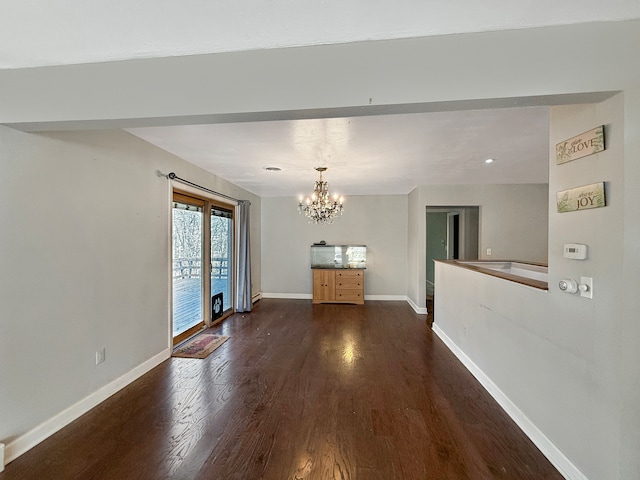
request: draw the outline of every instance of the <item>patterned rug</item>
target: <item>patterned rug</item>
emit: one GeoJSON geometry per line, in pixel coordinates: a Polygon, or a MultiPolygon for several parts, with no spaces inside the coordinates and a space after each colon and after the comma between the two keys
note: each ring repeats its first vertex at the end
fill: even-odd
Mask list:
{"type": "Polygon", "coordinates": [[[229,336],[225,336],[208,333],[201,333],[184,343],[175,348],[172,354],[173,357],[192,358],[197,358],[201,359],[205,358],[230,338],[229,336]]]}

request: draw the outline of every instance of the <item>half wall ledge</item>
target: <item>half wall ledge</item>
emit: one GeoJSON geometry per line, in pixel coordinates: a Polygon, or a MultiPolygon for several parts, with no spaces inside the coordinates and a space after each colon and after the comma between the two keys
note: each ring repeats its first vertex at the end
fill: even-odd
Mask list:
{"type": "Polygon", "coordinates": [[[433,260],[437,262],[445,263],[503,279],[541,290],[548,291],[548,266],[544,264],[512,260],[497,261],[479,260],[465,261],[467,260],[433,260]]]}

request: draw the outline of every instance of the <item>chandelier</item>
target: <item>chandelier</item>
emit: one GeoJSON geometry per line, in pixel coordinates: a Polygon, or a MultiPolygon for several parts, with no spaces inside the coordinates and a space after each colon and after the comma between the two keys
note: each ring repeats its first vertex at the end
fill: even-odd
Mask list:
{"type": "Polygon", "coordinates": [[[333,198],[330,197],[328,191],[328,182],[322,180],[322,172],[326,171],[327,167],[318,167],[314,168],[319,172],[319,180],[315,181],[313,194],[305,199],[301,196],[298,206],[298,210],[300,214],[304,213],[309,219],[309,223],[320,224],[328,224],[333,223],[333,219],[343,212],[343,197],[334,194],[333,198]]]}

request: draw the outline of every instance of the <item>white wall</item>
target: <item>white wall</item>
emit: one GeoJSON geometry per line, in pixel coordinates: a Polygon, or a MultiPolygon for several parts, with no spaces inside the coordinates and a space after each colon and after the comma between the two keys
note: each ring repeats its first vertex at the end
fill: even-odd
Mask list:
{"type": "Polygon", "coordinates": [[[426,303],[426,206],[480,205],[480,247],[492,246],[492,258],[525,260],[547,263],[547,204],[548,190],[546,185],[533,184],[528,185],[440,186],[425,186],[417,188],[410,196],[360,196],[348,197],[345,204],[345,213],[330,225],[310,225],[305,218],[297,213],[297,199],[288,197],[262,198],[262,288],[266,296],[295,296],[307,299],[311,294],[311,274],[309,270],[309,248],[312,243],[324,240],[328,243],[355,243],[368,245],[365,296],[408,297],[411,304],[420,312],[426,303]],[[416,191],[418,195],[419,218],[408,221],[410,211],[409,202],[416,191]],[[413,275],[420,275],[424,280],[413,298],[410,280],[413,275]],[[412,251],[410,244],[420,250],[421,262],[408,261],[407,253],[412,251]]]}
{"type": "Polygon", "coordinates": [[[635,88],[629,88],[624,90],[624,142],[623,181],[624,187],[623,228],[622,232],[610,232],[611,236],[616,238],[622,236],[623,248],[622,289],[618,294],[622,314],[619,320],[620,329],[615,333],[620,364],[617,385],[621,399],[620,407],[622,428],[621,443],[621,478],[632,478],[640,472],[640,408],[640,382],[636,380],[640,377],[640,324],[637,320],[640,309],[640,296],[637,289],[640,284],[640,248],[638,248],[640,236],[640,217],[636,208],[640,203],[640,163],[638,159],[640,155],[640,73],[635,78],[635,88]]]}
{"type": "Polygon", "coordinates": [[[581,459],[580,464],[588,465],[586,472],[595,472],[589,478],[608,478],[620,463],[621,436],[620,373],[626,368],[621,361],[618,342],[627,322],[623,318],[620,299],[623,285],[624,252],[622,236],[610,234],[624,230],[624,118],[623,95],[618,95],[611,100],[595,105],[555,107],[551,111],[549,246],[550,251],[549,280],[552,290],[550,309],[558,320],[556,342],[565,345],[580,372],[573,372],[573,383],[566,382],[567,408],[581,413],[575,431],[556,425],[554,433],[567,445],[565,452],[581,459]],[[605,125],[605,140],[608,148],[603,152],[561,165],[554,164],[555,144],[600,125],[605,125]],[[559,214],[555,208],[556,192],[605,180],[607,207],[598,209],[559,214]],[[590,301],[558,293],[556,287],[560,279],[566,277],[579,279],[580,275],[594,278],[594,299],[590,301]],[[589,246],[589,258],[584,261],[575,261],[563,258],[562,247],[564,243],[583,243],[589,246]]]}
{"type": "MultiPolygon", "coordinates": [[[[622,266],[593,276],[616,277],[622,286],[618,294],[618,308],[599,311],[602,323],[621,315],[608,331],[616,350],[600,353],[620,359],[614,388],[621,398],[603,409],[619,408],[621,427],[613,456],[621,461],[606,479],[636,479],[640,470],[640,381],[640,322],[636,321],[640,303],[637,287],[640,283],[640,217],[637,213],[640,194],[640,62],[634,61],[640,40],[640,20],[556,27],[326,46],[235,53],[52,68],[0,71],[0,123],[22,123],[23,128],[67,128],[73,126],[166,124],[198,121],[331,116],[489,106],[554,105],[592,97],[591,92],[623,91],[624,126],[623,181],[623,224],[608,230],[608,237],[616,247],[621,245],[622,266]]],[[[427,204],[420,204],[420,191],[409,194],[408,251],[406,259],[409,283],[407,290],[410,299],[417,299],[425,284],[419,269],[425,264],[420,254],[421,231],[414,232],[427,204]]],[[[559,351],[563,358],[571,358],[573,343],[560,343],[559,351]]],[[[558,332],[547,330],[548,342],[555,342],[558,332]]],[[[544,393],[554,392],[555,384],[544,384],[544,393]]],[[[571,424],[560,419],[557,428],[570,428],[571,424]]],[[[1,155],[16,149],[3,145],[1,155]]],[[[597,397],[592,400],[603,405],[597,397]]]]}
{"type": "Polygon", "coordinates": [[[331,225],[319,225],[309,224],[307,218],[297,213],[297,199],[290,197],[262,198],[262,289],[267,296],[297,296],[303,298],[311,298],[312,288],[310,265],[310,247],[312,243],[324,240],[329,244],[367,244],[367,268],[365,274],[365,296],[394,296],[405,298],[407,289],[407,259],[406,255],[407,233],[407,197],[403,195],[393,196],[354,196],[345,198],[344,214],[331,225]]]}
{"type": "MultiPolygon", "coordinates": [[[[419,217],[422,212],[426,214],[424,208],[420,203],[420,189],[416,188],[408,195],[408,219],[407,260],[408,264],[407,277],[407,296],[414,309],[421,311],[426,310],[426,263],[425,265],[424,282],[420,284],[420,275],[423,267],[419,264],[419,252],[426,239],[426,230],[421,238],[419,217]],[[420,291],[425,291],[425,299],[424,304],[417,304],[420,295],[420,291]]],[[[425,263],[426,261],[426,250],[425,252],[425,263]]]]}
{"type": "Polygon", "coordinates": [[[623,413],[621,380],[625,366],[621,358],[619,342],[628,322],[624,320],[620,300],[623,276],[622,237],[610,234],[623,228],[623,141],[624,123],[622,94],[598,105],[555,107],[551,111],[549,210],[549,289],[548,293],[447,265],[438,265],[436,288],[435,324],[582,473],[591,479],[635,478],[621,473],[623,413]],[[607,151],[562,165],[555,164],[555,144],[603,123],[606,127],[607,151]],[[607,208],[558,214],[555,208],[555,192],[600,181],[607,182],[607,208]],[[561,292],[557,287],[559,278],[589,276],[594,278],[594,299],[590,300],[561,292]],[[562,253],[563,243],[583,243],[589,245],[589,259],[582,261],[564,259],[562,253]]]}
{"type": "Polygon", "coordinates": [[[426,208],[442,206],[480,206],[479,225],[479,258],[517,260],[547,263],[548,205],[548,188],[546,184],[528,184],[524,185],[445,185],[421,186],[415,189],[410,198],[412,205],[410,223],[416,223],[418,241],[409,250],[416,261],[417,269],[410,273],[409,282],[417,282],[418,288],[410,289],[411,300],[422,307],[426,304],[426,222],[426,208]],[[491,258],[486,255],[486,248],[492,248],[491,258]]]}
{"type": "MultiPolygon", "coordinates": [[[[168,181],[158,176],[155,171],[175,171],[178,175],[230,195],[249,199],[256,209],[252,221],[257,227],[253,240],[254,262],[260,264],[259,233],[260,199],[122,131],[78,132],[47,134],[28,134],[0,126],[2,169],[0,177],[0,379],[0,440],[7,445],[7,456],[9,460],[62,421],[56,416],[153,358],[160,360],[169,353],[169,301],[170,275],[169,218],[170,206],[168,181]],[[106,347],[106,362],[95,366],[95,351],[106,347]],[[37,426],[43,430],[29,434],[37,426]]],[[[260,289],[259,268],[254,287],[260,289]]]]}

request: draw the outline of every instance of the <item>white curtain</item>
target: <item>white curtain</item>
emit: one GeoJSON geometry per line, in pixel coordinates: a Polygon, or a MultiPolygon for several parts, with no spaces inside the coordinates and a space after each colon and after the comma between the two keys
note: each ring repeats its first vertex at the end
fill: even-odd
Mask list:
{"type": "Polygon", "coordinates": [[[252,310],[251,279],[250,237],[250,202],[242,199],[238,204],[238,264],[236,309],[237,312],[248,312],[252,310]]]}

